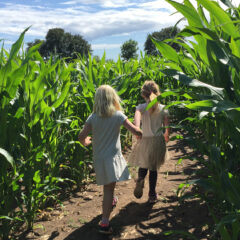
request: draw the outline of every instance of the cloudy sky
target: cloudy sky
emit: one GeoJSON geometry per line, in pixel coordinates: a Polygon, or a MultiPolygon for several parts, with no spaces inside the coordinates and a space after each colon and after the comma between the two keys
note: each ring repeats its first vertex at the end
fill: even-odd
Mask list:
{"type": "MultiPolygon", "coordinates": [[[[117,59],[120,52],[120,46],[127,40],[132,39],[138,42],[138,47],[142,50],[148,33],[152,33],[154,31],[158,31],[165,27],[172,26],[182,17],[178,14],[172,14],[176,10],[163,0],[154,0],[150,1],[144,0],[0,0],[0,39],[4,39],[5,48],[10,47],[24,29],[31,25],[30,29],[26,34],[25,39],[25,43],[38,39],[44,39],[48,30],[52,28],[62,28],[67,32],[74,34],[81,34],[91,45],[94,53],[92,54],[102,56],[105,49],[107,58],[117,59]]],[[[236,2],[240,2],[240,0],[233,0],[236,2]]]]}

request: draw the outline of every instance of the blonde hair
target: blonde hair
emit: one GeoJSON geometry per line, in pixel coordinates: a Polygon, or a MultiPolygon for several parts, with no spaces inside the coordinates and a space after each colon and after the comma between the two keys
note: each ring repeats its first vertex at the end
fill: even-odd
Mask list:
{"type": "Polygon", "coordinates": [[[121,102],[120,98],[117,93],[111,86],[107,85],[101,85],[96,91],[95,96],[93,110],[94,113],[101,117],[108,117],[112,116],[117,110],[123,111],[122,110],[120,103],[121,102]]]}
{"type": "Polygon", "coordinates": [[[161,95],[160,94],[159,86],[153,81],[152,80],[149,80],[145,81],[141,89],[141,96],[148,98],[150,97],[151,93],[153,93],[157,96],[161,95]]]}

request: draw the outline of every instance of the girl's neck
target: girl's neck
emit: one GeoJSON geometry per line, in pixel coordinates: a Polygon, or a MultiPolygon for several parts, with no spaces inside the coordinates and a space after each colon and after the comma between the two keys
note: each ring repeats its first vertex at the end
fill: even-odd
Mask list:
{"type": "MultiPolygon", "coordinates": [[[[146,103],[148,104],[152,101],[158,96],[153,93],[151,93],[149,97],[150,98],[145,98],[146,103]]],[[[147,111],[151,114],[153,114],[154,113],[158,106],[158,102],[157,102],[147,111]]]]}

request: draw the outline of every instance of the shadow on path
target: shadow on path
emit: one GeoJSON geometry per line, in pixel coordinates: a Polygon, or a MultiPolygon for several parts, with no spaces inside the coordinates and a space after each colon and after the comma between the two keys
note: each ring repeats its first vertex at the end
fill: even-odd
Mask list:
{"type": "MultiPolygon", "coordinates": [[[[111,224],[114,230],[113,235],[107,236],[99,234],[97,227],[102,215],[99,215],[83,226],[79,228],[63,239],[65,240],[94,240],[117,239],[156,240],[154,239],[163,240],[193,239],[186,236],[182,238],[179,234],[165,235],[164,232],[171,231],[182,231],[191,232],[197,239],[201,239],[207,236],[209,229],[205,229],[206,221],[208,218],[207,208],[197,200],[192,200],[179,205],[170,205],[164,206],[158,203],[154,206],[147,203],[140,203],[132,202],[130,203],[120,210],[119,214],[113,217],[111,221],[111,224]],[[128,232],[124,230],[128,226],[128,232]]],[[[172,198],[168,198],[168,203],[176,203],[178,198],[174,197],[172,198]]]]}

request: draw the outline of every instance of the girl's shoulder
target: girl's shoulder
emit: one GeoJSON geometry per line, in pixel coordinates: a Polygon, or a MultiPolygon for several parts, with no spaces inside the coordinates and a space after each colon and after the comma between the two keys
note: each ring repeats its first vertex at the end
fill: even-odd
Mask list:
{"type": "Polygon", "coordinates": [[[136,110],[139,110],[141,112],[145,111],[146,107],[147,107],[147,103],[141,103],[143,104],[139,104],[136,106],[136,110]]]}
{"type": "Polygon", "coordinates": [[[96,114],[95,113],[91,113],[88,117],[86,121],[86,123],[87,123],[91,124],[92,120],[96,117],[96,114]]]}
{"type": "Polygon", "coordinates": [[[160,112],[163,112],[164,114],[169,115],[168,109],[165,109],[166,105],[160,104],[159,103],[159,108],[160,112]]]}
{"type": "Polygon", "coordinates": [[[165,105],[159,103],[158,106],[161,111],[163,111],[165,106],[165,105]]]}
{"type": "Polygon", "coordinates": [[[122,111],[118,110],[113,114],[119,116],[124,115],[124,113],[122,111]]]}
{"type": "Polygon", "coordinates": [[[97,114],[93,112],[89,115],[89,118],[96,118],[97,116],[97,114]]]}
{"type": "Polygon", "coordinates": [[[114,115],[123,120],[124,120],[128,117],[121,111],[119,110],[117,111],[116,111],[114,115]]]}

